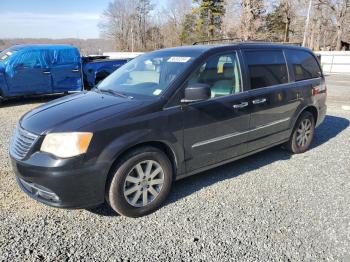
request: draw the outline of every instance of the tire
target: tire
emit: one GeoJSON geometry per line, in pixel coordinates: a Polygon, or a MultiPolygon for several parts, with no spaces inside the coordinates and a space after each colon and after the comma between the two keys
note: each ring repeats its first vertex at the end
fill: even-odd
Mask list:
{"type": "Polygon", "coordinates": [[[293,129],[290,139],[285,145],[286,149],[295,154],[303,153],[308,150],[313,139],[315,128],[315,120],[313,114],[307,111],[306,111],[301,114],[296,123],[293,129]]]}
{"type": "Polygon", "coordinates": [[[151,213],[160,207],[170,193],[173,175],[171,163],[166,155],[158,149],[153,147],[141,147],[127,154],[112,168],[107,186],[106,197],[107,202],[113,210],[122,215],[129,217],[140,217],[151,213]],[[144,177],[142,180],[141,175],[144,177]]]}

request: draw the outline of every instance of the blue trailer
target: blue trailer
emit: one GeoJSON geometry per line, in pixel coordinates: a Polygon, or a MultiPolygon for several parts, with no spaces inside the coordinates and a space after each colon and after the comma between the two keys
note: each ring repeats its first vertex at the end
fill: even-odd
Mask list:
{"type": "Polygon", "coordinates": [[[117,60],[100,59],[97,61],[92,61],[88,59],[83,59],[76,47],[68,45],[17,45],[0,52],[0,99],[11,97],[41,94],[45,94],[64,93],[82,91],[85,83],[86,89],[90,89],[99,81],[128,61],[127,59],[117,60]]]}

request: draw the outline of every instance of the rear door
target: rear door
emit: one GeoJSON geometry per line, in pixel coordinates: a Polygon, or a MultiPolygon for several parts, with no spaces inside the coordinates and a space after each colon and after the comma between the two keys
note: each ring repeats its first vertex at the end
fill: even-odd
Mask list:
{"type": "Polygon", "coordinates": [[[326,100],[326,90],[325,81],[319,64],[314,55],[308,51],[304,50],[292,49],[286,49],[285,51],[286,57],[289,62],[291,75],[293,80],[295,81],[295,90],[303,100],[303,103],[298,110],[297,113],[304,108],[301,108],[307,104],[313,104],[323,113],[325,113],[326,108],[325,104],[326,100]],[[313,97],[318,99],[313,100],[313,97]]]}
{"type": "Polygon", "coordinates": [[[23,50],[17,53],[15,57],[11,58],[14,60],[7,65],[6,72],[6,79],[9,90],[10,95],[33,94],[38,94],[51,93],[52,89],[50,73],[48,67],[43,50],[36,49],[38,50],[23,50]]]}
{"type": "Polygon", "coordinates": [[[295,112],[300,103],[300,98],[297,91],[294,88],[294,83],[291,83],[284,53],[282,49],[263,49],[259,50],[251,49],[246,49],[244,55],[246,66],[247,76],[249,80],[250,93],[251,115],[248,150],[253,151],[282,141],[288,138],[292,119],[295,112]]]}
{"type": "Polygon", "coordinates": [[[238,56],[235,50],[231,52],[215,55],[207,59],[191,76],[186,83],[186,86],[197,83],[201,83],[208,84],[211,88],[211,99],[204,101],[193,103],[183,108],[184,128],[184,146],[187,172],[189,172],[230,159],[246,152],[246,142],[248,138],[247,131],[249,128],[249,123],[250,113],[248,109],[248,100],[247,93],[242,92],[242,81],[238,56]]]}
{"type": "Polygon", "coordinates": [[[82,91],[82,80],[81,65],[80,56],[78,50],[74,48],[69,48],[67,49],[58,49],[52,51],[52,60],[51,71],[53,82],[53,91],[56,93],[71,91],[82,91]]]}

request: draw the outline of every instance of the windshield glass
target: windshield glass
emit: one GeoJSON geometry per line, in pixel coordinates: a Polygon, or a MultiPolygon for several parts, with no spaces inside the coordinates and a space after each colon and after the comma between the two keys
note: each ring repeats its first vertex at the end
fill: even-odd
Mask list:
{"type": "Polygon", "coordinates": [[[176,77],[178,77],[191,63],[199,54],[192,53],[181,51],[159,51],[146,54],[138,57],[125,64],[104,80],[97,86],[101,90],[107,90],[134,97],[135,96],[152,97],[154,98],[160,96],[176,77]]]}
{"type": "Polygon", "coordinates": [[[5,50],[0,53],[0,62],[4,62],[8,60],[9,57],[13,55],[13,54],[17,52],[18,51],[11,48],[9,48],[5,50]]]}

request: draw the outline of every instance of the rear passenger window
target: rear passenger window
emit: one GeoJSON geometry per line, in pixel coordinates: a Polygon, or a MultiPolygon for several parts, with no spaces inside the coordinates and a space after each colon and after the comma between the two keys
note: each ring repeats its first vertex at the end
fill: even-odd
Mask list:
{"type": "Polygon", "coordinates": [[[321,70],[314,56],[308,52],[300,50],[286,50],[287,59],[292,66],[294,73],[295,77],[295,81],[299,81],[313,78],[317,78],[321,76],[321,70]]]}
{"type": "Polygon", "coordinates": [[[250,79],[251,89],[253,89],[286,83],[288,82],[288,73],[286,64],[283,52],[278,50],[274,51],[264,50],[259,51],[245,51],[245,59],[248,66],[249,73],[250,79]]]}
{"type": "Polygon", "coordinates": [[[52,53],[52,60],[51,60],[54,65],[64,65],[75,64],[79,62],[80,57],[78,51],[75,49],[62,49],[58,50],[53,50],[52,53]]]}

